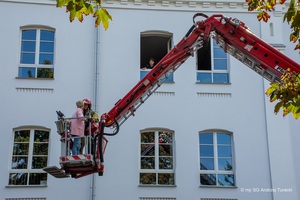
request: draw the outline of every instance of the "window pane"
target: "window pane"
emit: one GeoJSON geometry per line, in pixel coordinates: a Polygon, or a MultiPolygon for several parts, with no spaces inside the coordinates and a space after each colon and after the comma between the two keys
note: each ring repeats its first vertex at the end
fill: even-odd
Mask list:
{"type": "Polygon", "coordinates": [[[200,145],[200,156],[211,157],[213,157],[214,156],[213,145],[200,145]]]}
{"type": "Polygon", "coordinates": [[[141,169],[155,169],[155,161],[154,157],[142,157],[141,160],[141,169]]]}
{"type": "Polygon", "coordinates": [[[141,134],[141,143],[154,143],[154,132],[144,132],[142,133],[141,134]]]}
{"type": "Polygon", "coordinates": [[[172,133],[168,132],[159,132],[159,143],[168,143],[168,144],[172,143],[172,133]]]}
{"type": "Polygon", "coordinates": [[[30,130],[23,130],[21,131],[15,131],[14,138],[14,142],[29,142],[30,138],[30,130]]]}
{"type": "Polygon", "coordinates": [[[232,159],[230,158],[219,158],[218,161],[218,170],[232,171],[233,170],[232,165],[232,159]]]}
{"type": "Polygon", "coordinates": [[[47,173],[30,173],[29,176],[29,185],[46,185],[47,179],[47,173]]]}
{"type": "Polygon", "coordinates": [[[12,159],[12,164],[11,168],[14,169],[27,169],[28,157],[26,156],[21,157],[13,156],[12,159]]]}
{"type": "Polygon", "coordinates": [[[32,163],[32,167],[30,168],[35,169],[41,169],[47,166],[47,161],[48,157],[46,156],[33,156],[32,163]]]}
{"type": "Polygon", "coordinates": [[[14,143],[13,150],[13,155],[28,155],[29,145],[29,143],[14,143]]]}
{"type": "Polygon", "coordinates": [[[217,134],[217,143],[220,144],[231,144],[231,136],[230,134],[218,133],[217,134]]]}
{"type": "Polygon", "coordinates": [[[35,51],[36,46],[36,42],[34,41],[22,41],[21,47],[21,51],[24,52],[29,52],[34,53],[35,51]]]}
{"type": "Polygon", "coordinates": [[[141,155],[144,156],[154,156],[155,154],[155,145],[153,144],[141,144],[141,155]]]}
{"type": "Polygon", "coordinates": [[[38,68],[37,71],[38,69],[37,74],[37,78],[53,78],[54,76],[54,69],[52,68],[38,68]]]}
{"type": "Polygon", "coordinates": [[[154,173],[140,173],[140,184],[156,184],[156,174],[154,173]]]}
{"type": "Polygon", "coordinates": [[[49,142],[49,133],[48,131],[36,130],[34,132],[34,142],[49,142]]]}
{"type": "Polygon", "coordinates": [[[213,75],[214,83],[227,83],[229,82],[229,78],[227,73],[214,73],[213,75]]]}
{"type": "Polygon", "coordinates": [[[50,54],[40,53],[39,58],[39,64],[53,65],[53,54],[50,54]]]}
{"type": "Polygon", "coordinates": [[[23,78],[35,78],[35,70],[36,70],[35,68],[23,67],[19,67],[19,72],[18,77],[23,78]]]}
{"type": "Polygon", "coordinates": [[[54,32],[52,31],[45,30],[41,30],[41,37],[40,35],[41,39],[41,40],[52,41],[54,41],[54,32]]]}
{"type": "Polygon", "coordinates": [[[173,169],[173,158],[171,157],[160,157],[159,160],[159,169],[173,169]]]}
{"type": "Polygon", "coordinates": [[[200,139],[199,143],[202,144],[213,144],[213,134],[211,133],[202,133],[200,134],[199,135],[199,139],[200,139]]]}
{"type": "Polygon", "coordinates": [[[36,30],[23,30],[22,33],[22,40],[36,40],[36,30]]]}
{"type": "Polygon", "coordinates": [[[159,155],[162,156],[171,156],[173,155],[172,150],[172,148],[173,150],[172,145],[159,145],[159,155]]]}
{"type": "Polygon", "coordinates": [[[212,83],[212,80],[211,73],[202,73],[198,72],[197,75],[197,82],[210,83],[212,83]]]}
{"type": "Polygon", "coordinates": [[[233,186],[235,185],[234,180],[234,175],[232,174],[228,174],[220,175],[219,173],[218,178],[218,185],[223,186],[233,186]]]}
{"type": "Polygon", "coordinates": [[[201,185],[216,185],[216,175],[214,174],[200,174],[200,181],[201,185]]]}
{"type": "Polygon", "coordinates": [[[214,170],[214,158],[200,158],[200,170],[214,170]]]}
{"type": "Polygon", "coordinates": [[[219,47],[215,46],[214,49],[214,58],[225,58],[226,60],[227,56],[225,52],[224,51],[224,50],[219,47]]]}
{"type": "Polygon", "coordinates": [[[25,52],[21,53],[21,58],[20,63],[23,64],[34,64],[35,62],[35,53],[23,53],[25,52]]]}
{"type": "Polygon", "coordinates": [[[174,185],[174,174],[172,173],[159,173],[158,176],[158,184],[161,185],[174,185]]]}
{"type": "Polygon", "coordinates": [[[225,59],[214,59],[214,69],[217,70],[227,70],[227,60],[225,59]]]}
{"type": "Polygon", "coordinates": [[[170,73],[168,73],[165,75],[161,77],[161,81],[163,82],[167,82],[165,83],[169,82],[173,82],[173,74],[169,72],[170,73]]]}
{"type": "Polygon", "coordinates": [[[54,51],[54,42],[40,42],[40,52],[48,52],[53,53],[54,51]]]}
{"type": "Polygon", "coordinates": [[[27,185],[27,175],[29,174],[25,173],[10,173],[9,176],[9,185],[27,185]]]}
{"type": "Polygon", "coordinates": [[[143,70],[141,70],[140,73],[140,79],[144,78],[147,74],[149,71],[143,70]]]}
{"type": "Polygon", "coordinates": [[[207,44],[197,51],[197,61],[198,61],[197,63],[198,67],[197,65],[197,70],[211,70],[211,55],[210,40],[207,44]]]}
{"type": "Polygon", "coordinates": [[[231,151],[231,146],[220,146],[219,144],[218,149],[218,157],[230,157],[232,156],[231,151]]]}
{"type": "Polygon", "coordinates": [[[35,143],[34,146],[33,151],[33,155],[48,155],[48,143],[35,143]]]}

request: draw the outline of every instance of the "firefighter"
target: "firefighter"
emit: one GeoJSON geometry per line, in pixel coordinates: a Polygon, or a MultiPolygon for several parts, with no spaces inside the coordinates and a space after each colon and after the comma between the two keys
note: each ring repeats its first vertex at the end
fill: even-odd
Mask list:
{"type": "MultiPolygon", "coordinates": [[[[85,128],[84,135],[87,136],[92,136],[92,135],[94,132],[94,128],[97,122],[99,122],[98,114],[91,108],[92,106],[92,102],[90,99],[86,98],[84,99],[83,100],[84,104],[83,111],[83,115],[88,118],[87,119],[85,122],[85,128]],[[90,133],[91,132],[93,133],[90,133]]],[[[81,139],[81,143],[80,154],[83,154],[83,149],[85,145],[85,138],[87,138],[88,137],[84,137],[81,139]]],[[[89,143],[90,139],[89,141],[88,139],[88,145],[89,143]]],[[[90,148],[90,145],[87,147],[90,148]]],[[[92,153],[90,152],[88,151],[88,153],[92,153]]]]}

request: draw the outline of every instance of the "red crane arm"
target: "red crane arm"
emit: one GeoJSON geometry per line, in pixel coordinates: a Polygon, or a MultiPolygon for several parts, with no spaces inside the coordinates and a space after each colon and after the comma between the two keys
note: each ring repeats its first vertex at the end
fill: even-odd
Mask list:
{"type": "Polygon", "coordinates": [[[209,17],[200,13],[195,15],[193,20],[199,16],[206,17],[206,20],[197,21],[190,29],[183,39],[167,54],[156,64],[154,68],[129,91],[123,98],[119,100],[109,112],[103,114],[101,118],[105,127],[120,125],[126,121],[148,97],[155,92],[157,88],[185,62],[189,57],[194,55],[194,52],[203,47],[209,39],[211,37],[217,41],[225,51],[265,78],[270,81],[280,81],[280,77],[288,67],[293,71],[300,72],[300,65],[252,33],[248,27],[242,22],[235,18],[228,18],[220,14],[209,17]]]}

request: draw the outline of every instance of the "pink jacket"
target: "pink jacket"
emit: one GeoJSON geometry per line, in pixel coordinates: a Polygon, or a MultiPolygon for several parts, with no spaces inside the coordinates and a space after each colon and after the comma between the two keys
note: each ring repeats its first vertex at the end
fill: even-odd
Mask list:
{"type": "Polygon", "coordinates": [[[84,135],[84,124],[85,118],[74,119],[74,118],[83,117],[84,117],[83,114],[83,110],[81,108],[77,108],[76,112],[72,115],[70,131],[71,131],[71,135],[83,137],[84,135]]]}

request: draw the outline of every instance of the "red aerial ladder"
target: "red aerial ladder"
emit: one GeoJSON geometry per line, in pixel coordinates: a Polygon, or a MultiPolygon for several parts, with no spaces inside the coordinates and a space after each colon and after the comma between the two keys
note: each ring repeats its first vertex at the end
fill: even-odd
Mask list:
{"type": "MultiPolygon", "coordinates": [[[[104,168],[104,161],[103,154],[105,150],[107,142],[105,135],[111,136],[117,134],[121,125],[131,116],[134,115],[135,111],[173,74],[189,57],[193,56],[196,51],[206,45],[211,37],[214,39],[226,53],[228,53],[240,61],[266,79],[272,82],[281,82],[281,76],[288,68],[292,71],[300,73],[300,65],[282,53],[253,34],[247,26],[242,22],[235,18],[226,17],[220,14],[213,15],[209,17],[202,13],[194,14],[193,21],[193,25],[188,31],[182,40],[167,54],[155,65],[153,69],[132,88],[123,98],[119,100],[109,112],[105,113],[101,116],[98,129],[91,139],[95,147],[90,154],[79,155],[77,159],[71,156],[65,154],[60,157],[60,161],[61,169],[54,166],[44,168],[45,171],[58,178],[69,177],[77,178],[94,173],[103,174],[104,168]],[[113,130],[112,133],[105,133],[104,128],[109,127],[113,130]],[[195,18],[200,16],[206,19],[195,22],[195,18]]],[[[68,136],[68,130],[58,132],[64,133],[63,141],[67,148],[71,140],[68,136]]],[[[62,113],[58,113],[59,119],[57,123],[66,129],[65,119],[62,113]]]]}

